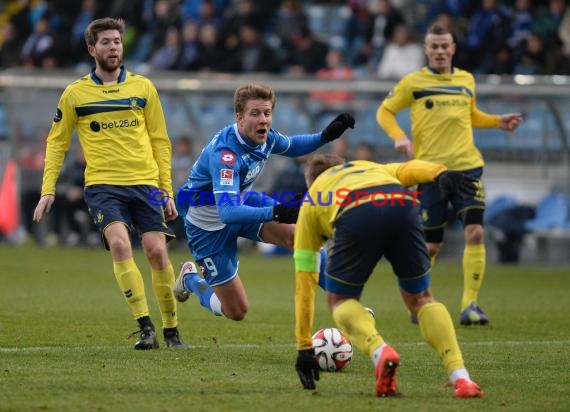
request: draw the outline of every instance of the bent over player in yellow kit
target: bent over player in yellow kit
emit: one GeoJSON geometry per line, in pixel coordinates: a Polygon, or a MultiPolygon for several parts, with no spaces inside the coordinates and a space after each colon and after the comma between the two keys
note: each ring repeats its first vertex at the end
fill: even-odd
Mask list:
{"type": "Polygon", "coordinates": [[[156,89],[149,79],[127,71],[122,64],[124,22],[119,19],[105,18],[92,21],[84,32],[88,50],[95,62],[95,67],[89,74],[69,85],[62,94],[47,141],[47,147],[41,197],[34,212],[34,220],[38,222],[53,205],[56,181],[75,128],[86,159],[85,184],[85,200],[90,213],[101,233],[106,247],[111,253],[115,277],[132,313],[140,328],[140,338],[135,344],[135,349],[153,349],[159,346],[154,326],[150,319],[142,275],[134,261],[129,232],[138,228],[145,254],[151,266],[152,284],[161,312],[164,338],[167,346],[173,348],[188,347],[180,338],[177,326],[176,302],[171,289],[174,279],[174,272],[167,253],[166,241],[175,237],[164,221],[177,218],[171,185],[171,146],[160,101],[156,89]]]}
{"type": "Polygon", "coordinates": [[[399,394],[396,373],[401,358],[394,348],[386,343],[375,327],[374,317],[359,302],[362,291],[375,266],[383,255],[389,261],[398,280],[401,295],[406,306],[418,318],[422,336],[441,358],[455,391],[455,396],[461,398],[481,397],[485,394],[470,378],[462,357],[451,318],[445,306],[434,299],[430,289],[429,259],[420,223],[415,192],[408,192],[406,186],[435,181],[444,193],[454,192],[461,196],[471,196],[475,190],[474,182],[460,172],[448,171],[440,164],[415,160],[409,162],[384,165],[366,161],[354,161],[343,164],[340,157],[330,154],[313,155],[308,161],[305,176],[309,190],[303,199],[295,230],[294,253],[296,276],[295,307],[295,331],[298,353],[295,367],[304,388],[315,389],[315,382],[319,377],[319,367],[314,355],[312,339],[315,294],[317,283],[324,288],[328,305],[336,324],[358,349],[369,355],[375,367],[376,396],[391,396],[399,394]],[[320,249],[328,239],[327,261],[324,273],[318,280],[320,249]]]}
{"type": "MultiPolygon", "coordinates": [[[[461,171],[466,175],[477,180],[478,191],[468,200],[451,193],[448,197],[442,197],[436,185],[429,183],[420,185],[421,214],[428,250],[433,263],[443,244],[444,228],[447,224],[449,202],[463,224],[465,244],[463,259],[464,287],[461,306],[460,323],[466,325],[487,324],[489,320],[476,302],[486,270],[486,255],[484,243],[483,215],[485,207],[484,191],[482,177],[484,162],[480,152],[474,145],[472,127],[487,128],[496,127],[508,131],[514,130],[523,120],[519,113],[492,115],[479,111],[476,105],[475,84],[472,73],[451,66],[456,46],[450,33],[443,27],[435,25],[429,29],[425,38],[424,49],[429,65],[405,76],[399,82],[382,103],[377,112],[377,122],[395,142],[395,149],[411,158],[442,163],[449,169],[461,171]],[[410,107],[412,142],[397,123],[395,114],[407,107],[410,107]]],[[[412,320],[415,324],[418,320],[412,316],[412,320]]]]}

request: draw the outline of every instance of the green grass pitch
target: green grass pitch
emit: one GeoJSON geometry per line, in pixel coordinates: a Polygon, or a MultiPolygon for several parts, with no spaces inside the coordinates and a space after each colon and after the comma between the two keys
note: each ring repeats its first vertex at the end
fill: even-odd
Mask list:
{"type": "MultiPolygon", "coordinates": [[[[0,246],[0,411],[329,411],[569,411],[570,407],[570,272],[566,269],[489,265],[479,303],[491,318],[491,327],[456,328],[469,372],[487,393],[484,399],[454,400],[451,388],[443,388],[447,376],[438,358],[422,340],[417,326],[410,324],[388,264],[379,265],[363,294],[363,303],[375,310],[379,333],[401,353],[402,361],[398,377],[403,395],[397,398],[375,399],[372,363],[356,349],[353,362],[341,373],[323,373],[316,392],[302,389],[293,367],[295,356],[293,324],[293,265],[291,257],[270,258],[243,254],[239,269],[250,299],[250,311],[245,321],[234,322],[208,314],[193,297],[178,307],[181,334],[191,347],[187,350],[136,351],[131,348],[135,339],[127,340],[127,334],[137,329],[113,277],[109,253],[99,249],[70,249],[0,246]]],[[[432,289],[436,297],[447,305],[457,326],[462,280],[460,262],[438,262],[432,273],[432,289]]],[[[147,295],[155,324],[160,325],[156,302],[150,288],[150,272],[141,252],[135,256],[145,276],[147,295]]],[[[319,292],[315,327],[335,326],[319,292]]],[[[189,256],[181,252],[170,253],[175,268],[189,256]]]]}

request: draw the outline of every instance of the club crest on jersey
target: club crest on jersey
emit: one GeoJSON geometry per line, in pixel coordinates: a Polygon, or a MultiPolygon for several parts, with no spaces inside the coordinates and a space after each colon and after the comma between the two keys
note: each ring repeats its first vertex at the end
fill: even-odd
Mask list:
{"type": "Polygon", "coordinates": [[[223,150],[221,154],[221,162],[230,166],[232,166],[235,164],[236,156],[234,153],[226,150],[223,150]]]}
{"type": "Polygon", "coordinates": [[[220,184],[222,185],[226,185],[230,186],[233,185],[233,181],[234,171],[230,169],[221,169],[220,172],[220,184]]]}
{"type": "Polygon", "coordinates": [[[143,109],[139,106],[138,102],[138,98],[136,97],[131,97],[129,98],[130,104],[130,109],[133,110],[138,110],[143,109]]]}

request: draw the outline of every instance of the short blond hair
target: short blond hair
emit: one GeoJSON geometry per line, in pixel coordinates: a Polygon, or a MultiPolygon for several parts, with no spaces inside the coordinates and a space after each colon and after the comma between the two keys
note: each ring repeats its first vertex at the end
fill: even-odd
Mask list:
{"type": "Polygon", "coordinates": [[[269,86],[261,84],[247,84],[237,88],[234,94],[234,108],[236,114],[242,114],[245,109],[246,105],[249,100],[262,99],[260,100],[270,101],[272,109],[274,109],[276,100],[274,90],[269,86]]]}

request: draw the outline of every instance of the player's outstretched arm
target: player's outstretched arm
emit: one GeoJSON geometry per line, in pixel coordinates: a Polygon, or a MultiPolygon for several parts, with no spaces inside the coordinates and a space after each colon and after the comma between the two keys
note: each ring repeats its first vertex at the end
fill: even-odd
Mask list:
{"type": "Polygon", "coordinates": [[[314,349],[309,349],[305,350],[299,350],[298,352],[297,359],[295,364],[295,368],[302,384],[305,390],[306,388],[311,390],[316,389],[315,381],[318,381],[320,377],[320,371],[318,363],[315,357],[314,349]]]}
{"type": "Polygon", "coordinates": [[[355,124],[355,120],[351,113],[341,113],[330,122],[323,130],[321,134],[321,140],[324,142],[330,142],[338,138],[349,128],[354,129],[355,124]]]}
{"type": "Polygon", "coordinates": [[[55,199],[55,195],[43,195],[40,199],[34,211],[33,220],[34,221],[39,223],[45,213],[49,213],[50,210],[53,204],[55,199]]]}
{"type": "Polygon", "coordinates": [[[502,130],[509,131],[514,131],[523,120],[521,113],[509,113],[500,116],[499,126],[502,130]]]}

